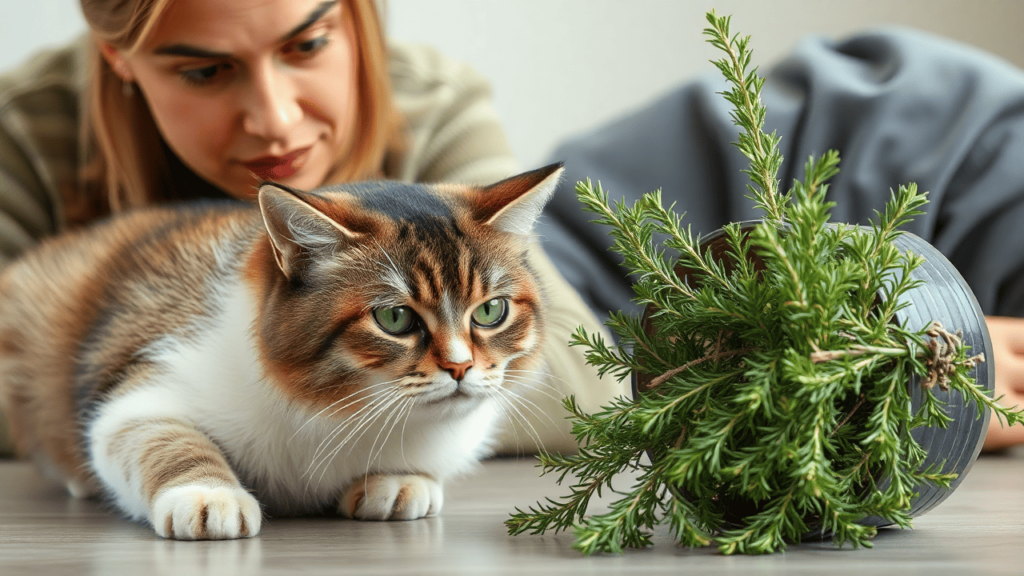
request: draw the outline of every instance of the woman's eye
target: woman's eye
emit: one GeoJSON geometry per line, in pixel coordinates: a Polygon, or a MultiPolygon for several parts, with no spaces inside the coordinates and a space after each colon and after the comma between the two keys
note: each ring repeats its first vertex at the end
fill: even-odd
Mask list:
{"type": "Polygon", "coordinates": [[[477,307],[472,314],[472,321],[478,326],[488,328],[494,327],[502,323],[506,319],[508,306],[507,301],[503,298],[494,298],[477,307]]]}
{"type": "Polygon", "coordinates": [[[329,36],[323,35],[306,40],[292,42],[285,46],[282,51],[286,55],[295,55],[306,58],[313,56],[326,46],[329,42],[329,36]]]}
{"type": "Polygon", "coordinates": [[[229,66],[225,64],[215,64],[198,68],[180,70],[178,73],[186,82],[197,85],[204,85],[213,81],[223,71],[227,70],[229,66]]]}
{"type": "Polygon", "coordinates": [[[416,317],[414,312],[406,306],[399,306],[398,307],[382,308],[373,311],[374,318],[380,327],[389,334],[394,335],[400,335],[409,332],[414,326],[416,317]]]}

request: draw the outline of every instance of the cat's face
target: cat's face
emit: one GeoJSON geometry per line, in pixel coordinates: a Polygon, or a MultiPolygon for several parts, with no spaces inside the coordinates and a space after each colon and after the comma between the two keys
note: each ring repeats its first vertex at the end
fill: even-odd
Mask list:
{"type": "Polygon", "coordinates": [[[379,182],[324,188],[311,195],[266,184],[259,195],[271,242],[276,280],[260,317],[258,329],[264,358],[276,369],[275,379],[289,396],[313,409],[346,416],[370,405],[392,404],[458,413],[490,397],[500,396],[509,385],[539,365],[544,303],[540,283],[527,263],[526,248],[531,227],[553,191],[561,170],[555,165],[481,189],[450,185],[429,186],[379,182]]]}

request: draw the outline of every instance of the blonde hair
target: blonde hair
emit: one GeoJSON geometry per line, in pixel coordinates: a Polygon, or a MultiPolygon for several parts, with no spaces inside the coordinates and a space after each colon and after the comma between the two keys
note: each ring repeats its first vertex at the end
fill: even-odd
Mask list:
{"type": "MultiPolygon", "coordinates": [[[[171,187],[171,166],[181,164],[164,143],[144,98],[127,88],[100,52],[96,42],[92,42],[86,100],[82,116],[82,134],[89,157],[83,168],[83,185],[73,198],[65,198],[69,223],[85,222],[108,213],[187,197],[187,192],[171,187]]],[[[338,157],[325,183],[336,183],[380,176],[387,150],[400,146],[399,117],[392,100],[386,43],[374,0],[344,0],[347,18],[351,19],[357,53],[357,126],[347,150],[338,150],[338,157]]],[[[102,41],[130,54],[145,42],[158,21],[174,0],[81,0],[83,12],[95,40],[102,41]]]]}

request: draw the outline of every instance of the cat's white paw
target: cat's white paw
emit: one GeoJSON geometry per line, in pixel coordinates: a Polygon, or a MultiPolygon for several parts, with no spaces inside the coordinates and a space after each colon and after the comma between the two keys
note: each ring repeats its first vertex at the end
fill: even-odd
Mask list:
{"type": "Polygon", "coordinates": [[[440,483],[430,478],[419,475],[372,475],[355,481],[344,493],[339,504],[339,512],[345,517],[363,520],[411,520],[435,515],[439,513],[443,504],[443,491],[440,483]]]}
{"type": "Polygon", "coordinates": [[[150,511],[150,521],[157,533],[164,538],[183,540],[220,539],[230,539],[257,536],[261,523],[261,511],[257,500],[242,488],[234,487],[212,487],[196,485],[186,485],[168,489],[157,496],[150,511]]]}

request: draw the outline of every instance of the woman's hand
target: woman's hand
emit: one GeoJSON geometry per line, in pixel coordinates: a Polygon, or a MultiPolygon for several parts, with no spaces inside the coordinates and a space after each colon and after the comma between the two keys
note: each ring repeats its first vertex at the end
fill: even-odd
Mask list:
{"type": "MultiPolygon", "coordinates": [[[[994,397],[1003,397],[1000,403],[1007,407],[1024,406],[1024,319],[1018,318],[987,316],[986,319],[993,346],[993,356],[992,360],[995,364],[995,384],[994,397]]],[[[983,447],[984,451],[998,450],[1017,444],[1024,444],[1024,426],[1007,427],[996,418],[992,417],[983,447]]]]}

